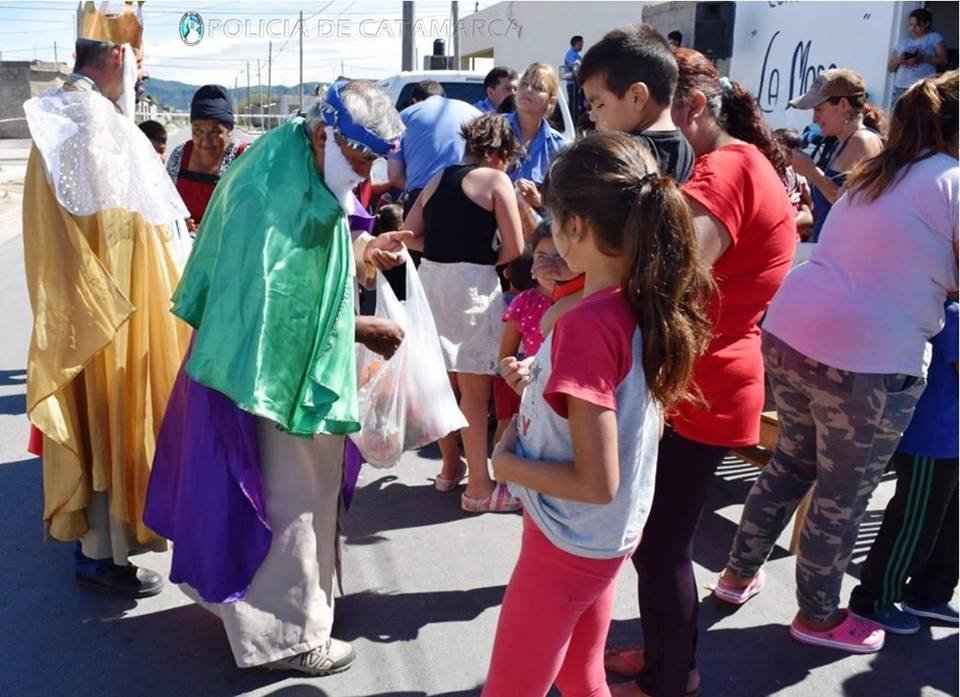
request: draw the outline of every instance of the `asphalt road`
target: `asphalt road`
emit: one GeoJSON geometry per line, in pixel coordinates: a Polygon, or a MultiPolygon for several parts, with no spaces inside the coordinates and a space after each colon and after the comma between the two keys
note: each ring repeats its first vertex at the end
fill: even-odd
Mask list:
{"type": "MultiPolygon", "coordinates": [[[[335,635],[354,642],[359,658],[350,672],[322,679],[297,679],[281,674],[235,668],[219,623],[174,587],[134,605],[77,590],[71,578],[71,545],[43,541],[40,461],[26,454],[25,369],[31,317],[25,291],[16,186],[10,196],[0,192],[0,491],[3,507],[0,541],[0,697],[83,695],[136,696],[415,697],[426,695],[461,697],[480,694],[501,598],[517,554],[521,521],[517,515],[470,515],[460,512],[456,495],[434,492],[428,478],[439,469],[435,453],[409,453],[393,470],[364,469],[360,488],[346,522],[344,557],[346,597],[338,601],[335,635]]],[[[789,529],[768,565],[768,589],[738,611],[707,598],[701,612],[700,662],[705,697],[804,696],[910,697],[958,694],[958,630],[926,625],[916,637],[889,637],[881,654],[858,657],[799,645],[789,638],[786,628],[795,611],[792,557],[785,550],[789,529]]],[[[696,547],[698,581],[711,581],[721,568],[755,469],[731,459],[717,474],[696,547]]],[[[628,564],[621,576],[609,645],[627,645],[639,640],[634,571],[628,564]]],[[[847,594],[878,525],[893,482],[883,482],[868,512],[844,590],[847,594]]],[[[138,556],[139,563],[166,573],[170,553],[138,556]]]]}

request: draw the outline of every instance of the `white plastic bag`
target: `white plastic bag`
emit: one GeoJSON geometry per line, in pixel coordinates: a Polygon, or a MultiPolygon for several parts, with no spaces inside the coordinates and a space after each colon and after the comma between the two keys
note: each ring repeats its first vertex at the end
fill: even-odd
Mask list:
{"type": "Polygon", "coordinates": [[[448,379],[435,323],[417,271],[407,254],[406,269],[406,302],[399,302],[383,274],[377,274],[377,298],[375,316],[395,321],[404,331],[404,339],[393,357],[387,360],[362,345],[357,344],[358,396],[361,430],[350,437],[368,463],[376,467],[390,467],[396,464],[404,451],[420,448],[468,424],[460,410],[448,379]]]}

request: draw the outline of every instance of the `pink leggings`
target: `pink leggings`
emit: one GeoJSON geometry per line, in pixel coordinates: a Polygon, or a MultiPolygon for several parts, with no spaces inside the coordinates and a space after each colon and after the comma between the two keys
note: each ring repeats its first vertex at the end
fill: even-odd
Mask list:
{"type": "Polygon", "coordinates": [[[525,515],[521,552],[504,597],[483,697],[544,697],[555,682],[564,697],[609,697],[610,693],[605,677],[603,654],[614,602],[616,575],[629,555],[610,559],[592,559],[576,556],[560,550],[548,540],[529,517],[525,515]]]}

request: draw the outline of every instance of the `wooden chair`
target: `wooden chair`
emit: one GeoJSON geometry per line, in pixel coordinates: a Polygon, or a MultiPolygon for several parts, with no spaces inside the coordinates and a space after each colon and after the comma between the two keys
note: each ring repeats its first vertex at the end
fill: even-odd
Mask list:
{"type": "MultiPolygon", "coordinates": [[[[764,411],[761,416],[759,443],[755,446],[734,449],[731,453],[744,461],[761,469],[766,466],[775,449],[779,434],[779,424],[776,411],[764,411]]],[[[794,519],[794,524],[789,549],[792,554],[796,554],[803,521],[811,504],[812,498],[812,489],[804,498],[798,507],[794,519]]]]}

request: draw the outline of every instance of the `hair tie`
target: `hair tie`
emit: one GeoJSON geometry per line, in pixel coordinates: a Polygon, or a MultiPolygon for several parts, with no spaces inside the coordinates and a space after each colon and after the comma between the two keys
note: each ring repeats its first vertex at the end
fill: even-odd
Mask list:
{"type": "Polygon", "coordinates": [[[658,178],[659,174],[655,172],[648,172],[639,179],[636,187],[638,192],[645,186],[649,183],[658,178]]]}
{"type": "Polygon", "coordinates": [[[722,94],[727,94],[733,91],[733,84],[729,78],[725,76],[719,78],[720,89],[722,94]]]}

